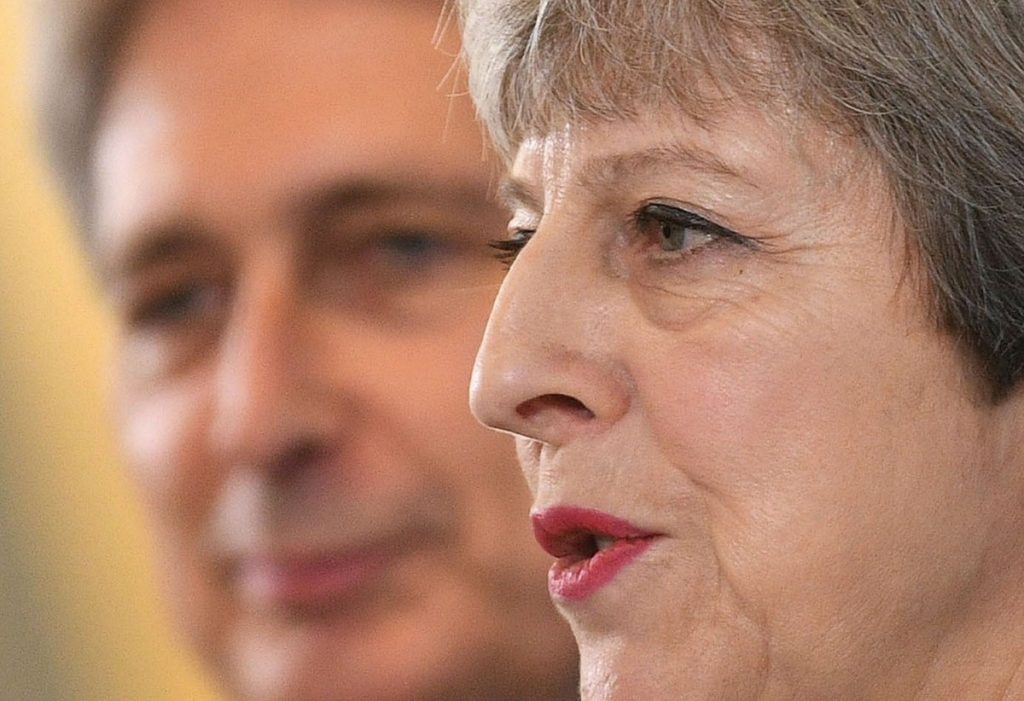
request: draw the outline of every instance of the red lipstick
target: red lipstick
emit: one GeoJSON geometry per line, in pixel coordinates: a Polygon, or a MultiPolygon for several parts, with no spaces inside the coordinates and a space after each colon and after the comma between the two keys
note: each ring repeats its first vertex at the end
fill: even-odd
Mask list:
{"type": "Polygon", "coordinates": [[[548,583],[551,594],[555,597],[570,600],[582,600],[613,580],[620,571],[645,552],[660,534],[643,530],[624,520],[596,510],[573,507],[554,507],[531,515],[535,537],[542,548],[557,559],[549,571],[548,583]]]}

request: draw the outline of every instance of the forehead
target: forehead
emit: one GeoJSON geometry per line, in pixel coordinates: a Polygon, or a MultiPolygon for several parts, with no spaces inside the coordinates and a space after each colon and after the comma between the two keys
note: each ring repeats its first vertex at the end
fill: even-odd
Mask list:
{"type": "Polygon", "coordinates": [[[368,2],[361,0],[292,3],[252,0],[245,3],[175,0],[161,3],[147,3],[116,64],[108,101],[101,119],[94,164],[100,233],[124,222],[187,202],[190,207],[214,206],[225,211],[241,211],[259,201],[273,201],[322,177],[386,178],[412,174],[437,181],[485,177],[482,141],[467,100],[452,100],[443,85],[454,54],[436,49],[433,43],[440,5],[430,2],[368,2]]]}
{"type": "Polygon", "coordinates": [[[831,132],[822,125],[758,107],[735,104],[711,117],[693,117],[674,107],[665,107],[641,117],[574,123],[524,140],[516,151],[506,192],[532,188],[534,199],[551,199],[551,189],[573,186],[586,193],[615,192],[623,185],[648,179],[663,180],[674,176],[689,181],[700,181],[704,187],[730,192],[762,195],[783,189],[794,191],[831,191],[841,186],[855,165],[863,161],[863,151],[854,141],[831,132]]]}

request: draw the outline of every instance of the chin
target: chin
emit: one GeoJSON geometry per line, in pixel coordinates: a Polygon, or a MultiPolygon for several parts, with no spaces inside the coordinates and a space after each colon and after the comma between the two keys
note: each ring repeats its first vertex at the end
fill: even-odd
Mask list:
{"type": "Polygon", "coordinates": [[[425,670],[404,665],[401,654],[388,655],[387,650],[331,645],[328,640],[320,646],[313,638],[304,649],[267,649],[259,656],[260,641],[250,641],[236,654],[228,682],[229,697],[243,701],[415,701],[433,697],[432,689],[443,686],[443,679],[430,677],[443,669],[443,659],[430,659],[433,669],[425,670]]]}
{"type": "MultiPolygon", "coordinates": [[[[582,701],[677,701],[682,698],[693,701],[758,698],[763,690],[767,652],[764,640],[749,626],[737,621],[721,621],[721,626],[702,619],[683,626],[637,626],[624,634],[621,628],[595,633],[574,628],[580,651],[580,687],[582,701]]],[[[671,617],[662,616],[662,624],[671,617]]]]}
{"type": "MultiPolygon", "coordinates": [[[[474,647],[481,647],[471,622],[445,605],[448,601],[412,596],[398,600],[388,600],[318,616],[295,619],[251,616],[240,620],[222,642],[230,697],[246,701],[426,701],[447,698],[449,690],[471,688],[482,667],[474,657],[474,647]]],[[[472,698],[471,690],[455,697],[472,698]]]]}

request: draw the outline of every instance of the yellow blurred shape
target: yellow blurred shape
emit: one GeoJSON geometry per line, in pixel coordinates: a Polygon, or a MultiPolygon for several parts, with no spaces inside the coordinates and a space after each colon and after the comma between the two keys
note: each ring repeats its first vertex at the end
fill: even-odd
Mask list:
{"type": "Polygon", "coordinates": [[[110,327],[62,206],[39,159],[32,136],[24,74],[24,6],[14,0],[0,0],[0,485],[0,696],[9,701],[64,699],[79,701],[201,701],[214,698],[193,663],[171,638],[149,573],[146,537],[137,502],[115,453],[103,411],[103,377],[110,327]]]}

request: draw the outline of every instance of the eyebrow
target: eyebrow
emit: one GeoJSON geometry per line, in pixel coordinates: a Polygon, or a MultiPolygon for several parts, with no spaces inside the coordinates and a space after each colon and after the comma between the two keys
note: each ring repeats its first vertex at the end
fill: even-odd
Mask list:
{"type": "Polygon", "coordinates": [[[509,210],[514,210],[521,208],[541,212],[540,198],[536,197],[529,185],[523,181],[516,178],[510,174],[505,174],[498,185],[497,194],[498,200],[509,210]]]}
{"type": "Polygon", "coordinates": [[[494,204],[486,188],[470,182],[458,182],[446,184],[444,180],[423,182],[385,179],[364,179],[366,180],[330,182],[302,193],[287,206],[287,216],[290,221],[299,222],[304,229],[341,210],[362,208],[404,201],[412,201],[434,203],[440,201],[468,209],[481,209],[494,204]]]}
{"type": "Polygon", "coordinates": [[[583,164],[576,179],[585,188],[591,189],[616,187],[624,181],[652,172],[663,172],[683,169],[719,179],[735,180],[756,188],[750,180],[713,153],[693,146],[674,143],[669,143],[638,151],[598,157],[583,164]]]}
{"type": "MultiPolygon", "coordinates": [[[[598,157],[584,163],[574,179],[578,185],[588,190],[607,190],[619,187],[622,183],[649,173],[660,173],[683,169],[720,180],[733,180],[754,189],[760,189],[753,181],[707,150],[670,143],[638,151],[598,157]]],[[[511,210],[520,207],[538,212],[542,210],[542,198],[537,197],[529,183],[508,173],[502,180],[498,189],[499,199],[511,210]]]]}
{"type": "MultiPolygon", "coordinates": [[[[445,202],[471,210],[483,209],[494,204],[485,187],[467,181],[446,185],[444,180],[424,182],[372,178],[364,180],[330,179],[323,184],[304,190],[286,205],[285,221],[292,224],[298,223],[304,230],[341,210],[372,206],[409,200],[425,202],[445,202]]],[[[117,277],[131,277],[163,263],[187,257],[209,246],[212,238],[201,223],[185,218],[176,218],[132,232],[124,246],[116,246],[107,254],[98,249],[96,260],[101,283],[108,285],[117,277]]]]}
{"type": "Polygon", "coordinates": [[[132,277],[161,264],[169,261],[183,258],[209,246],[209,238],[200,226],[191,221],[179,220],[143,229],[132,236],[130,241],[122,248],[117,248],[108,255],[100,257],[99,270],[101,281],[106,285],[111,284],[116,276],[132,277]]]}

